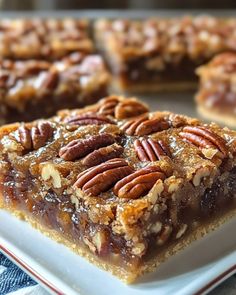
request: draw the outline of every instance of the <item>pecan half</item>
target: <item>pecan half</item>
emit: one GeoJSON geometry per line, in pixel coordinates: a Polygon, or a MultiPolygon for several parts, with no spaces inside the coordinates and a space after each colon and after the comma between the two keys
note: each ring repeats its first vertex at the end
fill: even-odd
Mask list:
{"type": "Polygon", "coordinates": [[[113,116],[114,118],[115,112],[115,108],[119,102],[119,99],[115,96],[111,96],[107,98],[105,98],[98,104],[100,105],[98,109],[98,113],[100,114],[113,116]]]}
{"type": "Polygon", "coordinates": [[[40,122],[36,125],[38,126],[32,127],[30,130],[28,127],[24,126],[19,127],[18,132],[19,136],[19,140],[23,147],[27,150],[31,150],[35,149],[35,150],[45,145],[45,144],[52,135],[53,133],[53,129],[52,125],[48,122],[40,122]]]}
{"type": "Polygon", "coordinates": [[[98,109],[98,113],[105,115],[109,115],[114,117],[117,119],[123,119],[137,116],[145,113],[149,111],[148,107],[144,104],[135,100],[136,99],[127,99],[123,101],[120,101],[118,97],[114,96],[112,96],[102,100],[98,109]]]}
{"type": "Polygon", "coordinates": [[[81,139],[73,140],[65,146],[61,148],[59,152],[59,156],[65,160],[70,161],[81,158],[87,155],[97,149],[103,147],[107,146],[114,143],[115,139],[112,135],[104,133],[105,134],[100,134],[87,139],[81,139]]]}
{"type": "Polygon", "coordinates": [[[72,116],[65,119],[65,123],[69,124],[70,125],[82,126],[85,125],[95,125],[110,124],[114,124],[114,122],[108,118],[106,116],[93,113],[87,113],[87,114],[72,116]]]}
{"type": "Polygon", "coordinates": [[[77,180],[74,185],[76,188],[81,188],[84,193],[94,196],[98,196],[102,192],[109,190],[116,182],[133,172],[133,170],[124,159],[116,158],[117,159],[112,159],[105,162],[99,165],[88,169],[79,174],[77,180]]]}
{"type": "Polygon", "coordinates": [[[97,165],[106,161],[114,158],[118,158],[123,152],[123,147],[115,143],[113,144],[105,147],[99,148],[100,149],[94,151],[88,155],[82,160],[82,164],[88,167],[91,167],[97,165]]]}
{"type": "Polygon", "coordinates": [[[170,158],[170,153],[169,148],[165,145],[163,141],[159,140],[160,141],[153,141],[155,140],[148,138],[150,139],[141,139],[143,140],[136,139],[134,142],[134,147],[138,157],[141,161],[158,161],[163,156],[169,156],[170,158]]]}
{"type": "Polygon", "coordinates": [[[143,168],[122,179],[116,183],[113,190],[115,195],[116,195],[120,198],[136,199],[145,195],[149,192],[149,191],[154,185],[158,179],[165,180],[166,176],[162,170],[159,167],[155,166],[151,166],[153,167],[149,167],[143,168]]]}
{"type": "Polygon", "coordinates": [[[171,127],[169,123],[165,118],[159,117],[154,118],[150,119],[149,118],[148,114],[145,114],[130,120],[122,125],[121,126],[121,130],[122,130],[127,134],[132,136],[133,135],[137,135],[142,136],[151,134],[155,132],[162,131],[167,129],[171,127]]]}
{"type": "Polygon", "coordinates": [[[123,119],[141,115],[142,114],[147,113],[149,110],[147,106],[146,105],[135,100],[130,99],[126,99],[126,100],[119,103],[116,107],[114,112],[115,116],[115,118],[119,119],[123,119]]]}
{"type": "Polygon", "coordinates": [[[218,135],[214,132],[205,127],[201,126],[187,126],[183,128],[183,131],[179,133],[180,136],[190,142],[196,146],[200,148],[215,148],[219,150],[219,156],[223,158],[227,156],[228,152],[228,150],[226,146],[225,140],[218,135]]]}

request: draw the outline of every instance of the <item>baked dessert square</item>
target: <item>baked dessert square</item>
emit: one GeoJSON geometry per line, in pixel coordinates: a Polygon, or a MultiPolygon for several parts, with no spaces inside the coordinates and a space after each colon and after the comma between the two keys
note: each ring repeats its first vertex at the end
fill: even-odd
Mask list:
{"type": "Polygon", "coordinates": [[[199,77],[200,81],[199,89],[196,95],[196,101],[200,115],[209,120],[213,120],[226,125],[236,128],[236,54],[231,52],[220,54],[213,58],[209,63],[202,66],[198,68],[196,72],[199,77]]]}
{"type": "Polygon", "coordinates": [[[89,36],[89,21],[82,19],[81,20],[68,18],[62,19],[39,19],[4,19],[0,20],[0,58],[21,59],[40,59],[40,58],[54,60],[62,57],[76,51],[77,52],[91,53],[94,49],[93,43],[89,36]]]}
{"type": "Polygon", "coordinates": [[[86,54],[75,52],[59,60],[53,62],[49,61],[32,59],[17,61],[6,59],[0,60],[0,124],[19,121],[30,121],[55,115],[57,110],[64,108],[72,108],[84,106],[84,105],[94,103],[99,99],[107,95],[107,90],[109,82],[109,75],[102,57],[97,54],[86,54]]]}
{"type": "Polygon", "coordinates": [[[82,109],[60,111],[57,116],[47,120],[40,120],[29,123],[17,123],[0,127],[0,206],[28,222],[55,240],[63,243],[96,265],[111,272],[124,281],[130,283],[146,272],[153,271],[166,259],[236,215],[236,132],[213,124],[204,124],[196,119],[167,112],[149,112],[148,107],[134,98],[125,98],[114,95],[105,98],[96,104],[82,109]]]}
{"type": "Polygon", "coordinates": [[[227,50],[235,51],[236,47],[236,19],[222,19],[209,16],[185,16],[178,18],[152,18],[144,20],[139,20],[117,19],[113,20],[105,19],[98,20],[95,25],[95,35],[98,46],[105,54],[114,76],[114,88],[121,90],[125,90],[133,92],[146,92],[162,90],[183,90],[195,88],[197,80],[194,72],[196,67],[208,61],[218,53],[227,50]]]}

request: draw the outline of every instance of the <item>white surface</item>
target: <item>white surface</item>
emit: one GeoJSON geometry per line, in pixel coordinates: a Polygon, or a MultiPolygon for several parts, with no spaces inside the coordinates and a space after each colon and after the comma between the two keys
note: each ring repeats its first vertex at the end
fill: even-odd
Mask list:
{"type": "Polygon", "coordinates": [[[10,250],[18,257],[26,263],[65,294],[98,295],[152,295],[171,294],[182,295],[195,293],[216,277],[231,267],[236,264],[236,237],[235,233],[236,221],[236,217],[216,231],[199,241],[195,242],[188,248],[171,258],[165,263],[154,273],[143,277],[144,278],[135,284],[127,286],[111,275],[97,268],[78,256],[62,245],[56,243],[30,227],[28,224],[17,219],[4,211],[0,210],[0,244],[10,250]]]}

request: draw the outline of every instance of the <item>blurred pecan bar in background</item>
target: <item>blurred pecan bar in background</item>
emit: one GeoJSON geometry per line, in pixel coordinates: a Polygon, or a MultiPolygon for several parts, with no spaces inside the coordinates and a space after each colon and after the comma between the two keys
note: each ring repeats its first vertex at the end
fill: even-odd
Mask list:
{"type": "Polygon", "coordinates": [[[102,57],[98,55],[85,55],[81,53],[74,53],[58,61],[52,62],[40,60],[14,61],[5,59],[0,62],[0,123],[23,121],[30,121],[42,117],[46,117],[54,115],[56,111],[62,108],[72,108],[79,107],[96,102],[99,99],[107,94],[107,88],[109,81],[109,76],[104,63],[102,57]]]}
{"type": "Polygon", "coordinates": [[[167,112],[149,112],[147,106],[133,98],[124,98],[117,96],[110,96],[91,106],[82,109],[61,111],[51,119],[0,127],[0,207],[6,209],[29,222],[44,233],[58,241],[63,243],[96,265],[113,273],[126,282],[131,282],[144,273],[152,271],[164,260],[217,227],[236,214],[236,132],[228,129],[223,129],[214,124],[206,125],[197,120],[167,112]]]}
{"type": "Polygon", "coordinates": [[[194,73],[196,67],[206,62],[218,53],[227,50],[236,50],[236,19],[219,19],[208,16],[199,16],[197,17],[187,17],[166,19],[158,18],[140,21],[128,20],[98,20],[95,26],[95,35],[99,48],[104,51],[115,78],[114,85],[119,89],[137,92],[141,91],[145,92],[161,90],[181,90],[195,87],[197,79],[194,73]]]}
{"type": "Polygon", "coordinates": [[[75,51],[90,53],[93,51],[93,44],[88,35],[88,28],[89,24],[87,20],[65,19],[4,19],[0,21],[0,58],[23,59],[36,58],[51,59],[57,59],[75,51]]]}
{"type": "Polygon", "coordinates": [[[219,122],[230,126],[236,128],[236,53],[222,53],[214,58],[207,64],[198,68],[196,72],[200,79],[200,83],[199,90],[196,96],[196,100],[198,107],[199,113],[205,118],[210,120],[214,120],[219,122]]]}

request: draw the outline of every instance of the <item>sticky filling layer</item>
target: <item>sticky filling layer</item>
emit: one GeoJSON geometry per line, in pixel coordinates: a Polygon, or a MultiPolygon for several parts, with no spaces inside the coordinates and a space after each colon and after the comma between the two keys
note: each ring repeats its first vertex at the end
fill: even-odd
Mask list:
{"type": "Polygon", "coordinates": [[[163,249],[168,246],[183,238],[197,227],[202,225],[212,218],[216,218],[233,206],[236,206],[235,202],[236,190],[236,167],[232,171],[223,173],[220,177],[216,178],[211,187],[202,191],[189,183],[178,193],[183,194],[183,198],[176,202],[170,201],[167,205],[167,209],[162,214],[153,212],[146,224],[142,224],[144,232],[150,225],[154,228],[145,237],[145,249],[141,255],[135,255],[133,250],[136,245],[130,245],[123,236],[113,232],[111,225],[104,225],[90,221],[88,210],[94,210],[85,206],[81,199],[80,206],[76,208],[69,195],[65,194],[60,195],[50,189],[43,195],[41,189],[36,186],[34,180],[29,173],[17,171],[10,169],[8,174],[1,180],[0,187],[5,208],[11,211],[18,210],[22,212],[46,228],[53,229],[61,236],[95,255],[101,260],[113,265],[121,267],[130,272],[137,271],[139,266],[143,264],[156,255],[163,249]]]}

